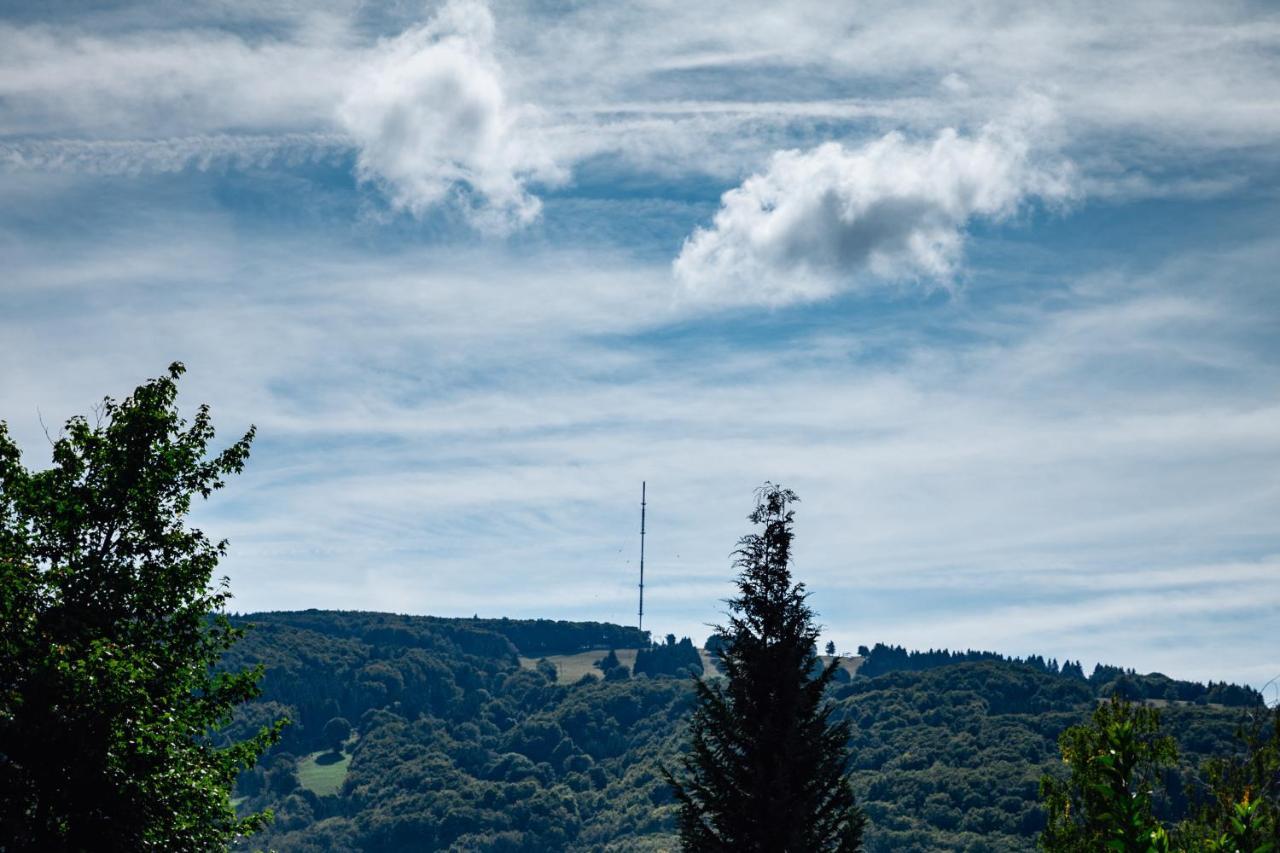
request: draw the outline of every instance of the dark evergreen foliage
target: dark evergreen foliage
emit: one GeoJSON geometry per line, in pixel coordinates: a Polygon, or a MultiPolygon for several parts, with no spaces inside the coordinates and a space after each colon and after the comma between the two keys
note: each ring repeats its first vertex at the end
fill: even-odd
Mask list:
{"type": "Polygon", "coordinates": [[[472,626],[499,634],[509,639],[521,655],[532,657],[561,654],[570,654],[598,648],[636,648],[649,644],[649,633],[634,627],[594,622],[573,622],[542,619],[532,620],[504,619],[471,619],[472,626]]]}
{"type": "Polygon", "coordinates": [[[651,677],[701,675],[703,670],[701,657],[689,638],[686,637],[677,642],[674,634],[668,634],[664,644],[655,644],[648,648],[642,648],[638,650],[634,668],[634,675],[646,674],[651,677]]]}
{"type": "MultiPolygon", "coordinates": [[[[1140,674],[1131,669],[1098,664],[1087,680],[1099,698],[1107,698],[1114,694],[1130,700],[1163,700],[1225,705],[1230,707],[1253,708],[1263,706],[1263,697],[1259,692],[1246,686],[1211,682],[1207,684],[1172,679],[1160,673],[1140,674]]],[[[1060,667],[1056,660],[1033,654],[1025,658],[1011,657],[990,651],[908,650],[902,647],[878,643],[869,649],[863,645],[859,650],[862,660],[858,669],[858,675],[873,677],[899,671],[923,671],[964,662],[996,661],[1027,665],[1047,673],[1078,680],[1085,680],[1081,663],[1065,660],[1060,667]]]]}
{"type": "Polygon", "coordinates": [[[1081,680],[1085,679],[1082,665],[1079,661],[1073,662],[1067,659],[1062,666],[1060,674],[1066,677],[1081,680]]]}
{"type": "Polygon", "coordinates": [[[859,668],[859,674],[872,677],[896,671],[922,671],[958,663],[991,660],[1025,664],[1055,675],[1061,672],[1056,660],[1052,659],[1046,661],[1041,655],[1031,655],[1026,658],[1008,657],[997,652],[972,650],[954,651],[943,649],[930,649],[926,651],[908,650],[900,646],[893,646],[877,643],[871,648],[861,647],[859,651],[863,658],[859,668]]]}
{"type": "Polygon", "coordinates": [[[718,632],[724,636],[721,658],[727,679],[695,682],[698,699],[690,725],[690,744],[679,778],[666,774],[680,805],[680,838],[685,850],[808,853],[812,851],[852,851],[860,849],[865,820],[848,779],[850,723],[831,720],[833,707],[824,696],[839,664],[834,661],[813,676],[818,633],[803,585],[792,582],[790,570],[794,492],[768,483],[757,492],[757,506],[748,518],[764,530],[742,537],[737,553],[739,595],[729,602],[729,625],[718,632]]]}
{"type": "Polygon", "coordinates": [[[601,670],[606,681],[617,681],[629,679],[631,673],[630,669],[621,663],[615,651],[611,649],[607,655],[595,662],[595,666],[601,670]]]}
{"type": "Polygon", "coordinates": [[[705,641],[704,648],[710,658],[716,672],[723,673],[723,666],[721,662],[723,649],[724,649],[724,638],[719,634],[712,633],[705,641]]]}
{"type": "Polygon", "coordinates": [[[235,668],[213,673],[212,668],[243,633],[219,615],[229,597],[226,586],[211,588],[212,574],[226,547],[184,524],[194,496],[207,497],[244,466],[253,431],[217,455],[206,455],[214,433],[207,407],[200,407],[190,425],[178,416],[175,399],[183,366],[174,363],[166,376],[143,385],[122,402],[105,399],[95,424],[73,417],[54,446],[52,467],[28,472],[0,422],[0,749],[0,851],[212,850],[262,826],[265,815],[237,816],[229,800],[232,783],[271,743],[279,729],[265,719],[238,738],[213,742],[209,734],[227,723],[235,706],[255,696],[260,670],[235,668]]]}
{"type": "MultiPolygon", "coordinates": [[[[451,618],[354,611],[322,611],[311,610],[271,613],[273,623],[355,638],[371,642],[390,641],[408,645],[420,637],[426,637],[430,643],[445,637],[469,653],[482,655],[539,657],[574,653],[604,648],[636,648],[649,645],[649,634],[634,627],[594,622],[572,622],[546,619],[472,618],[451,618]]],[[[242,619],[251,623],[258,614],[247,614],[242,619]]]]}

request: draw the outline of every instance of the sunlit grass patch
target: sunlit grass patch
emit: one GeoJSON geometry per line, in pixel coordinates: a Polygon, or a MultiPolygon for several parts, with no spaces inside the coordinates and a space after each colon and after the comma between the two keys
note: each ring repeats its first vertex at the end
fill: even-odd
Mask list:
{"type": "Polygon", "coordinates": [[[340,789],[345,779],[351,758],[347,753],[335,753],[330,750],[322,750],[308,755],[297,763],[297,771],[300,784],[319,796],[336,794],[340,789]]]}

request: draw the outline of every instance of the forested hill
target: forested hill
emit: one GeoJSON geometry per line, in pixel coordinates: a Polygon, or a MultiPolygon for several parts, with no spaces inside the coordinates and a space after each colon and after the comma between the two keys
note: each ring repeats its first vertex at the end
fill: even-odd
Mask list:
{"type": "MultiPolygon", "coordinates": [[[[254,837],[250,847],[290,851],[510,851],[674,849],[674,807],[657,769],[676,760],[693,695],[688,673],[699,671],[674,637],[655,647],[645,674],[633,677],[624,665],[568,683],[557,677],[557,658],[649,646],[637,629],[606,624],[496,619],[449,619],[369,613],[307,611],[254,614],[235,620],[257,626],[228,656],[229,667],[265,663],[264,696],[239,713],[232,733],[239,734],[279,715],[295,720],[279,747],[238,785],[243,808],[273,807],[278,819],[265,837],[254,837]],[[667,659],[674,675],[651,674],[667,659]]],[[[863,670],[831,691],[838,718],[852,718],[854,784],[870,818],[868,851],[1020,851],[1029,849],[1044,820],[1036,798],[1039,776],[1060,769],[1055,738],[1066,726],[1083,721],[1101,694],[1118,689],[1157,700],[1183,755],[1174,797],[1159,806],[1170,817],[1185,808],[1181,793],[1203,755],[1229,753],[1242,710],[1217,700],[1249,704],[1259,697],[1249,689],[1198,685],[1116,668],[1095,670],[1094,678],[1040,659],[1014,661],[983,653],[911,653],[885,645],[864,650],[863,670]]]]}

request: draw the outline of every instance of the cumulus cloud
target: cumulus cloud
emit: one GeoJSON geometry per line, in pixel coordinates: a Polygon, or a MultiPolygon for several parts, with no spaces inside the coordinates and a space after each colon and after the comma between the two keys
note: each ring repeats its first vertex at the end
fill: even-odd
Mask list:
{"type": "Polygon", "coordinates": [[[878,282],[926,279],[947,285],[959,271],[967,223],[976,218],[1000,221],[1016,214],[1031,197],[1060,202],[1072,194],[1071,168],[1067,162],[1041,163],[1033,156],[1028,131],[1018,123],[990,124],[970,138],[947,128],[931,142],[914,142],[895,132],[853,150],[833,141],[806,151],[791,150],[775,152],[767,168],[724,194],[711,226],[693,231],[673,264],[676,277],[694,297],[713,301],[776,304],[823,297],[837,290],[878,282]]]}
{"type": "Polygon", "coordinates": [[[426,24],[409,30],[382,44],[376,55],[355,78],[338,112],[340,123],[358,147],[357,171],[360,179],[382,189],[394,209],[419,215],[449,198],[459,200],[472,223],[487,230],[505,231],[535,220],[541,204],[527,189],[529,180],[556,181],[561,175],[545,146],[540,143],[536,110],[508,104],[500,67],[493,54],[494,19],[486,6],[473,0],[453,0],[426,24]]]}

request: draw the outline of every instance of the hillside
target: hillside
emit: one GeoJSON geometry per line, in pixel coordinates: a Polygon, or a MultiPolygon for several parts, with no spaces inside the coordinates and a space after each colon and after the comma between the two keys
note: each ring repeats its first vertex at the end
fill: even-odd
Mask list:
{"type": "MultiPolygon", "coordinates": [[[[596,678],[591,664],[610,648],[635,650],[648,639],[634,629],[602,624],[519,620],[458,620],[378,614],[309,611],[242,616],[258,627],[231,653],[230,666],[265,663],[264,696],[240,713],[234,728],[242,732],[282,713],[295,720],[279,747],[239,783],[242,808],[272,806],[277,823],[251,847],[290,851],[352,850],[401,851],[665,850],[673,846],[674,810],[657,768],[676,760],[692,695],[689,677],[596,678]],[[337,754],[324,739],[325,724],[334,717],[348,718],[355,732],[337,754]]],[[[1229,751],[1240,710],[1209,699],[1249,702],[1257,695],[1243,688],[1198,685],[1102,667],[1091,678],[1039,658],[1016,662],[985,653],[910,653],[878,645],[867,651],[862,669],[882,674],[847,676],[832,692],[836,716],[854,719],[853,764],[856,790],[871,819],[868,851],[1027,850],[1043,819],[1036,797],[1039,776],[1058,767],[1056,737],[1065,726],[1083,720],[1102,692],[1117,689],[1160,694],[1169,730],[1179,738],[1185,780],[1204,754],[1229,751]]],[[[1179,794],[1160,808],[1171,816],[1185,808],[1179,794]]],[[[636,652],[618,651],[619,662],[630,667],[636,652]]]]}
{"type": "MultiPolygon", "coordinates": [[[[566,655],[549,655],[538,658],[523,656],[518,657],[521,668],[536,670],[541,661],[545,661],[555,669],[557,683],[564,685],[577,683],[585,675],[599,676],[601,671],[596,664],[606,652],[602,648],[566,655]]],[[[630,669],[634,669],[638,648],[619,648],[614,651],[620,663],[630,669]]],[[[711,652],[704,648],[697,648],[704,673],[713,673],[716,666],[711,652]]],[[[856,673],[862,657],[841,658],[841,668],[851,676],[856,673]]],[[[828,656],[818,656],[824,665],[832,659],[828,656]]]]}

